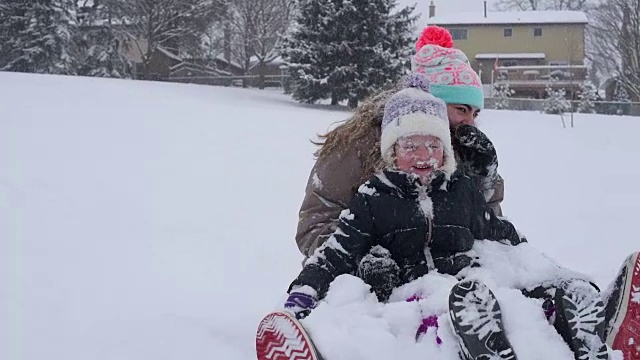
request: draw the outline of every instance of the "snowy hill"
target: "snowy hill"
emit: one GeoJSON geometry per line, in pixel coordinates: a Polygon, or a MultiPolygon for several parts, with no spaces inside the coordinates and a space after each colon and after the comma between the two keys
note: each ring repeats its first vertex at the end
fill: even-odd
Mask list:
{"type": "MultiPolygon", "coordinates": [[[[69,359],[134,360],[143,359],[254,359],[254,332],[260,317],[281,303],[284,291],[299,269],[301,258],[293,240],[299,204],[313,159],[310,139],[349,113],[299,105],[277,92],[156,83],[0,73],[0,284],[0,340],[4,360],[69,359]]],[[[534,113],[484,111],[480,125],[497,144],[506,189],[505,213],[527,236],[531,244],[569,268],[592,276],[605,288],[627,253],[640,248],[635,226],[640,208],[640,190],[636,184],[640,168],[639,119],[578,114],[575,129],[563,129],[557,117],[534,113]]]]}

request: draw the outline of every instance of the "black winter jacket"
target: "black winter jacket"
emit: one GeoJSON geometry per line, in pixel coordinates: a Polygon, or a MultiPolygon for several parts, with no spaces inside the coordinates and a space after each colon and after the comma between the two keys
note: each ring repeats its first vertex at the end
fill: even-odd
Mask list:
{"type": "Polygon", "coordinates": [[[470,250],[475,239],[503,240],[514,245],[522,242],[511,222],[497,218],[487,206],[475,180],[457,171],[447,182],[443,175],[438,176],[427,186],[422,186],[416,177],[400,171],[386,170],[377,174],[359,188],[348,209],[341,213],[337,230],[305,263],[303,269],[290,287],[309,285],[317,291],[319,298],[324,297],[332,281],[341,274],[354,273],[361,258],[373,247],[379,245],[389,250],[392,258],[400,267],[400,283],[404,284],[425,275],[429,270],[425,251],[429,251],[433,258],[445,257],[470,250]]]}

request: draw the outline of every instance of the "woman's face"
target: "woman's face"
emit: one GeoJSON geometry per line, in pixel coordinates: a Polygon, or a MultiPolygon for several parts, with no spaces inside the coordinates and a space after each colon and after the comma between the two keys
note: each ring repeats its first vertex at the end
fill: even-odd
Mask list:
{"type": "Polygon", "coordinates": [[[425,184],[429,182],[433,172],[441,167],[444,161],[444,148],[440,139],[431,135],[410,135],[412,136],[403,137],[398,140],[395,145],[396,163],[396,167],[400,170],[418,175],[422,183],[425,184]]]}
{"type": "Polygon", "coordinates": [[[458,126],[462,124],[470,125],[475,126],[475,121],[481,110],[473,106],[461,104],[447,104],[447,110],[450,127],[453,131],[458,126]]]}

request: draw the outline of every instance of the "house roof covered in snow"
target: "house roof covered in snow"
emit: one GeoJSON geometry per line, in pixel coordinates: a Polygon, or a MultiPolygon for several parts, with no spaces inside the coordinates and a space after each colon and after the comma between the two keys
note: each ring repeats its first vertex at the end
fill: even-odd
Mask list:
{"type": "Polygon", "coordinates": [[[479,60],[486,59],[545,59],[546,56],[545,53],[480,53],[476,54],[475,58],[479,60]]]}
{"type": "Polygon", "coordinates": [[[589,22],[585,13],[580,11],[498,11],[496,12],[487,12],[486,18],[482,12],[467,12],[455,13],[448,15],[438,16],[428,19],[428,24],[441,25],[489,25],[512,24],[568,24],[572,23],[585,24],[589,22]]]}
{"type": "Polygon", "coordinates": [[[157,49],[159,51],[168,57],[172,59],[177,61],[181,62],[184,60],[178,55],[173,53],[167,49],[161,46],[158,46],[157,49]]]}
{"type": "Polygon", "coordinates": [[[233,60],[228,60],[226,59],[224,54],[220,53],[222,54],[218,54],[215,59],[221,62],[227,63],[228,64],[238,69],[242,69],[243,68],[242,65],[237,62],[233,60]]]}
{"type": "MultiPolygon", "coordinates": [[[[286,63],[281,56],[277,56],[272,54],[269,54],[272,56],[268,56],[265,62],[272,66],[278,66],[285,65],[286,63]]],[[[250,60],[251,62],[251,67],[257,66],[259,62],[258,58],[256,56],[252,56],[250,60]]]]}
{"type": "Polygon", "coordinates": [[[92,0],[76,0],[76,3],[78,7],[90,7],[94,6],[94,1],[92,0]]]}

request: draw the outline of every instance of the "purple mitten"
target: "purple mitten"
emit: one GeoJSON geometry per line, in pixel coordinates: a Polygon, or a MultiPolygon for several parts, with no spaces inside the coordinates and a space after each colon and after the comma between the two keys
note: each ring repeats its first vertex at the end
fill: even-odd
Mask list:
{"type": "Polygon", "coordinates": [[[554,324],[556,317],[556,308],[554,303],[553,300],[549,299],[545,299],[542,305],[543,310],[546,318],[550,324],[554,324]]]}
{"type": "Polygon", "coordinates": [[[416,339],[417,341],[419,337],[427,332],[429,328],[435,328],[436,332],[436,341],[439,346],[442,342],[441,338],[437,335],[437,331],[439,327],[438,322],[438,317],[434,315],[422,319],[424,320],[422,320],[421,324],[418,329],[416,333],[416,339]]]}
{"type": "Polygon", "coordinates": [[[307,294],[295,291],[290,293],[288,298],[285,303],[284,308],[295,315],[297,319],[301,319],[309,315],[310,311],[316,306],[316,300],[314,296],[307,294]]]}

